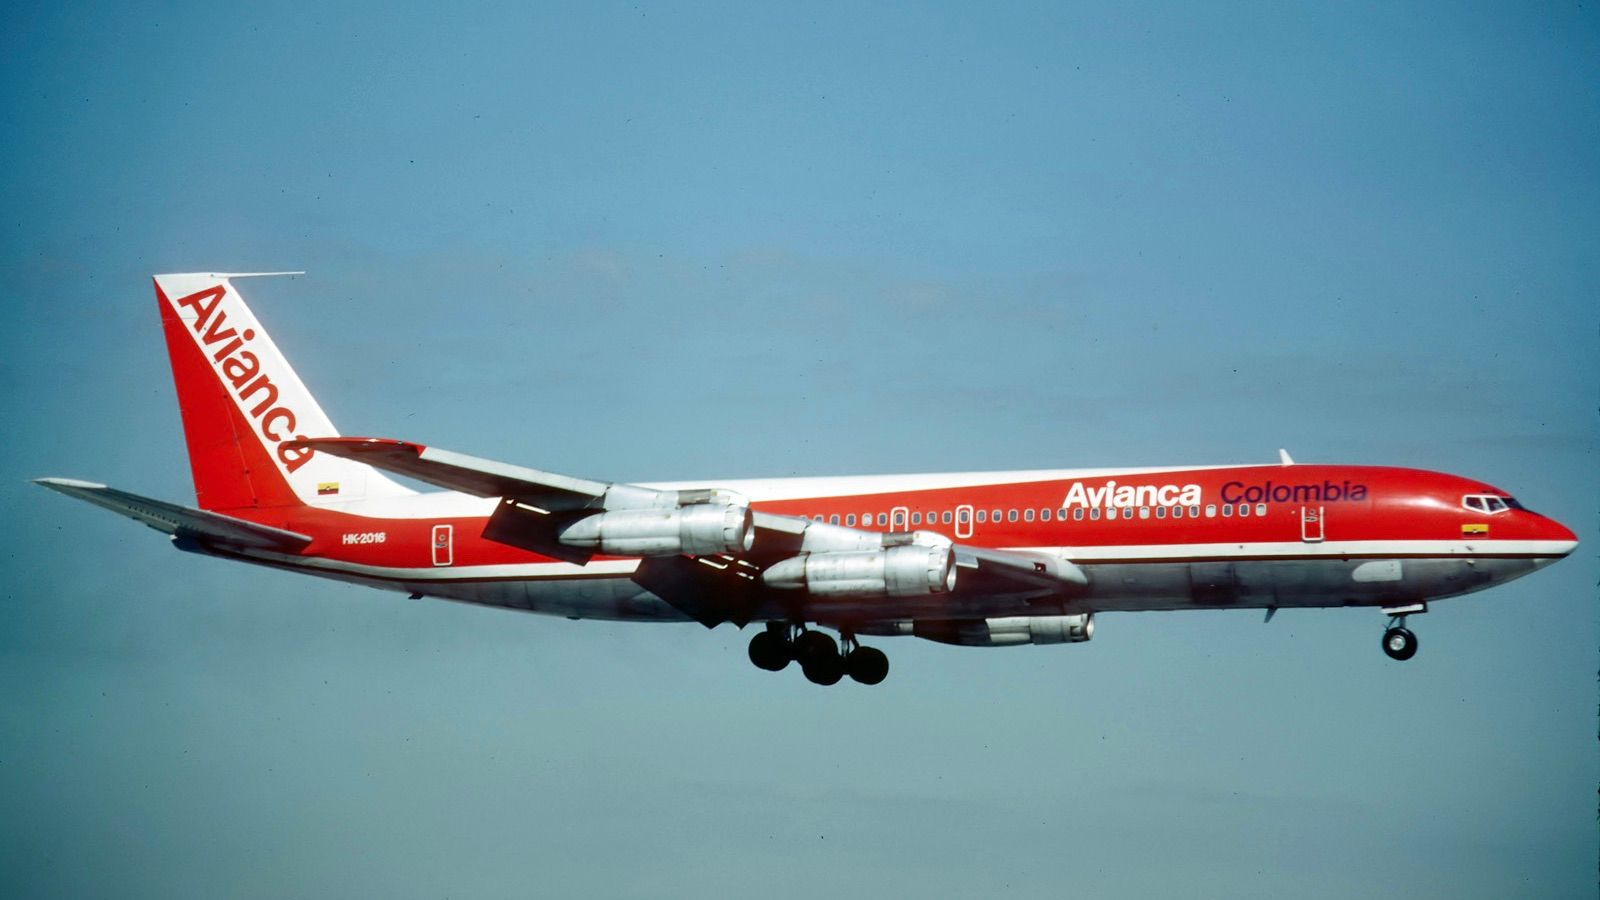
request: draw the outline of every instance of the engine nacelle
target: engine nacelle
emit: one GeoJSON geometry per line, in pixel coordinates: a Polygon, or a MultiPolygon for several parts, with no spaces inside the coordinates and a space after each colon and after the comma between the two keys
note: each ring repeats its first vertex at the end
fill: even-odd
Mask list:
{"type": "Polygon", "coordinates": [[[912,633],[918,637],[938,642],[963,646],[1013,646],[1031,644],[1036,645],[1083,642],[1091,639],[1094,631],[1093,612],[1075,615],[1007,617],[959,621],[917,621],[912,624],[912,633]]]}
{"type": "Polygon", "coordinates": [[[558,537],[561,544],[595,551],[606,555],[648,557],[652,556],[742,554],[751,548],[754,538],[753,516],[747,506],[702,503],[673,508],[622,509],[593,514],[578,520],[562,529],[558,537]]]}
{"type": "Polygon", "coordinates": [[[956,575],[953,550],[948,546],[906,544],[878,550],[815,552],[780,561],[762,572],[763,582],[774,589],[804,590],[814,596],[874,596],[907,597],[944,593],[955,589],[956,575]]]}

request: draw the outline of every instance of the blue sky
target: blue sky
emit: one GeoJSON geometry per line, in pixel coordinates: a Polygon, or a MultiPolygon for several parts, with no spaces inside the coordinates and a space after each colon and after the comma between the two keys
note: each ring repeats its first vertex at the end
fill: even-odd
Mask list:
{"type": "Polygon", "coordinates": [[[11,896],[565,895],[605,896],[995,894],[1498,897],[1587,895],[1595,885],[1597,389],[1600,385],[1600,33],[1593,9],[1423,5],[585,5],[578,11],[490,3],[437,12],[380,5],[25,5],[9,9],[0,62],[7,135],[0,143],[0,248],[11,326],[0,331],[0,484],[7,571],[0,662],[0,882],[11,896]],[[154,533],[25,484],[36,475],[80,476],[179,501],[193,497],[148,275],[159,271],[285,269],[309,276],[247,285],[253,306],[343,431],[396,436],[594,478],[636,479],[1266,461],[1283,445],[1303,461],[1415,465],[1486,479],[1572,526],[1588,543],[1562,565],[1413,619],[1422,652],[1403,667],[1380,654],[1378,613],[1352,610],[1105,616],[1091,644],[993,651],[886,640],[895,671],[882,687],[825,689],[752,669],[732,628],[575,623],[392,596],[173,553],[154,533]]]}

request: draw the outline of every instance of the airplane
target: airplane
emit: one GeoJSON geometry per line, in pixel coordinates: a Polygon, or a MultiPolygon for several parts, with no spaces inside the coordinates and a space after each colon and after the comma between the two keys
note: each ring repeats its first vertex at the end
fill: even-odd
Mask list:
{"type": "Polygon", "coordinates": [[[233,282],[265,273],[155,275],[154,282],[198,504],[193,508],[74,479],[39,478],[36,483],[139,521],[165,534],[181,550],[427,597],[582,619],[757,625],[747,651],[754,666],[776,672],[793,663],[815,684],[883,682],[889,658],[859,639],[906,635],[959,646],[996,647],[1088,642],[1101,612],[1258,608],[1268,621],[1282,608],[1372,606],[1388,617],[1381,648],[1393,660],[1411,659],[1419,642],[1405,624],[1436,600],[1472,593],[1525,575],[1570,555],[1578,543],[1573,532],[1486,482],[1406,467],[1296,464],[1284,450],[1275,464],[1079,469],[632,484],[547,472],[402,440],[341,436],[244,301],[233,282]],[[391,474],[443,490],[416,491],[391,474]]]}

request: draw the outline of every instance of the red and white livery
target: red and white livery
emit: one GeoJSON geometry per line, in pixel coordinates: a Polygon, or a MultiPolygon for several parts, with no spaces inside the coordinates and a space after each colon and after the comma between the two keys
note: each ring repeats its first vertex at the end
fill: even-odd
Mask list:
{"type": "Polygon", "coordinates": [[[1412,657],[1418,644],[1404,622],[1433,602],[1521,577],[1574,551],[1574,533],[1485,482],[1402,467],[1298,465],[1282,452],[1276,465],[1091,469],[625,484],[544,472],[399,440],[341,437],[238,293],[234,274],[157,275],[155,287],[182,415],[198,508],[172,504],[82,481],[46,478],[37,483],[142,521],[166,534],[181,549],[427,596],[576,618],[764,625],[749,643],[752,662],[773,671],[797,660],[811,681],[879,683],[889,671],[885,654],[858,641],[861,636],[909,635],[964,646],[1072,643],[1091,639],[1097,613],[1152,610],[1312,607],[1375,606],[1391,617],[1382,648],[1395,660],[1412,657]],[[384,474],[405,476],[444,489],[417,493],[384,474]]]}

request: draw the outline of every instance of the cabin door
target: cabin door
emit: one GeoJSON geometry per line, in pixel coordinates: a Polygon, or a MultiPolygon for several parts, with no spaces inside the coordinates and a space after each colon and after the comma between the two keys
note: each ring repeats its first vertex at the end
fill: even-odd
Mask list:
{"type": "Polygon", "coordinates": [[[954,533],[957,538],[962,539],[970,538],[973,533],[974,508],[970,505],[963,504],[956,508],[954,533]]]}
{"type": "Polygon", "coordinates": [[[452,564],[453,558],[452,536],[453,526],[448,524],[433,525],[432,535],[432,561],[434,566],[448,566],[452,564]]]}
{"type": "Polygon", "coordinates": [[[1301,538],[1303,542],[1311,543],[1324,541],[1324,526],[1325,522],[1324,507],[1318,506],[1302,506],[1300,511],[1301,523],[1301,538]]]}

